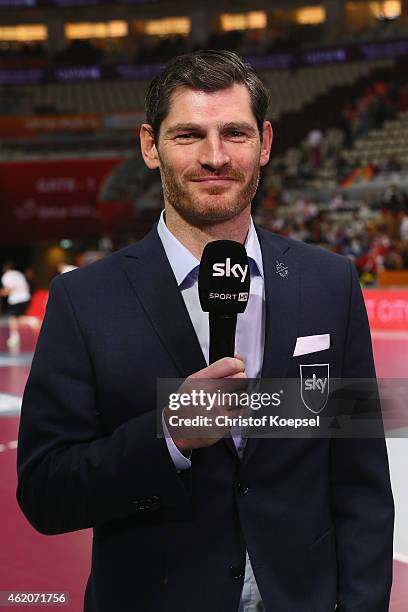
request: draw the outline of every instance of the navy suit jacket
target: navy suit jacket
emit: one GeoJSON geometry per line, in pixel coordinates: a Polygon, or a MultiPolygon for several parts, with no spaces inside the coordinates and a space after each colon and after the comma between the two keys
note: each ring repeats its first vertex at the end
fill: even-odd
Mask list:
{"type": "MultiPolygon", "coordinates": [[[[225,439],[208,448],[193,451],[191,469],[178,475],[163,439],[156,436],[156,378],[185,377],[206,366],[196,334],[155,227],[143,240],[97,263],[58,277],[52,284],[48,306],[23,399],[18,450],[18,501],[29,522],[43,534],[56,534],[93,527],[92,567],[85,595],[85,612],[237,612],[241,591],[247,549],[267,612],[331,612],[337,604],[338,612],[387,612],[392,572],[393,504],[384,439],[249,439],[241,462],[231,439],[225,439]]],[[[266,296],[266,332],[262,377],[299,377],[299,363],[330,363],[331,376],[365,378],[375,376],[368,323],[357,275],[349,259],[258,229],[263,258],[266,296]],[[324,333],[332,335],[330,349],[293,358],[296,337],[324,333]],[[290,272],[285,280],[275,272],[277,262],[285,264],[290,272]]]]}

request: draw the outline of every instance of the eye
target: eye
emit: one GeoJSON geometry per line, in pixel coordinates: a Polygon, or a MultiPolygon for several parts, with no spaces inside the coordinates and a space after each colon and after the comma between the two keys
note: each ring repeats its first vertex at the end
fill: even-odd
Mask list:
{"type": "Polygon", "coordinates": [[[245,133],[238,130],[230,130],[228,133],[230,137],[237,139],[241,139],[245,138],[246,134],[245,133]]]}
{"type": "Polygon", "coordinates": [[[177,139],[191,140],[193,138],[197,137],[197,135],[195,133],[191,132],[190,133],[186,133],[180,134],[175,137],[177,139]]]}

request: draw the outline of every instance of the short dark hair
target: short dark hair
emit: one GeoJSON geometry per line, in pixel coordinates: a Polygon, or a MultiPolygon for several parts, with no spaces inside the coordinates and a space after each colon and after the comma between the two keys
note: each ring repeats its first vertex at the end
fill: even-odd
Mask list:
{"type": "Polygon", "coordinates": [[[171,94],[178,87],[185,86],[198,91],[214,92],[230,87],[235,83],[244,84],[249,92],[252,111],[256,120],[261,139],[263,134],[263,125],[268,108],[270,99],[268,91],[251,66],[245,62],[238,54],[225,50],[202,50],[178,56],[171,60],[151,82],[145,98],[146,121],[152,126],[154,139],[158,141],[161,124],[169,112],[171,94]]]}

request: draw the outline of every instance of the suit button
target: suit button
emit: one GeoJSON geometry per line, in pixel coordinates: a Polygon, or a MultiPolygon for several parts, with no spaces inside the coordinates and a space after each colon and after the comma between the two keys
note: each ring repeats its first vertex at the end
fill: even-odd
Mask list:
{"type": "Polygon", "coordinates": [[[239,494],[242,495],[247,495],[249,491],[249,487],[242,483],[238,483],[237,488],[239,494]]]}
{"type": "Polygon", "coordinates": [[[245,569],[243,566],[239,565],[231,565],[229,568],[230,575],[232,578],[237,580],[243,577],[244,577],[245,569]]]}

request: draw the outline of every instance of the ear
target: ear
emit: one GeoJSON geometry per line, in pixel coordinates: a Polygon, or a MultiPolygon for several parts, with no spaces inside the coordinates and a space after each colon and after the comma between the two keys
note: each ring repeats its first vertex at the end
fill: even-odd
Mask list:
{"type": "Polygon", "coordinates": [[[140,130],[140,142],[141,150],[144,161],[148,168],[153,170],[159,167],[159,158],[153,134],[153,128],[148,124],[142,124],[140,130]]]}
{"type": "Polygon", "coordinates": [[[263,128],[263,140],[261,144],[260,161],[260,166],[265,166],[269,162],[270,154],[273,138],[273,131],[271,123],[268,121],[264,121],[263,128]]]}

